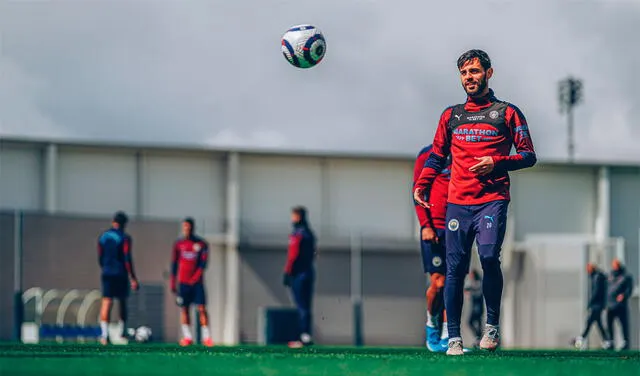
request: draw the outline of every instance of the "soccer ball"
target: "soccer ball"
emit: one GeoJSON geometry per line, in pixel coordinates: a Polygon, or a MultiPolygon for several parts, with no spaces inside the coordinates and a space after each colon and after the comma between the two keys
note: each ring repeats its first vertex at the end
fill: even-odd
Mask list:
{"type": "Polygon", "coordinates": [[[141,326],[136,329],[135,334],[135,340],[140,343],[142,343],[150,341],[152,334],[152,332],[150,328],[146,326],[141,326]]]}
{"type": "Polygon", "coordinates": [[[291,28],[283,35],[281,43],[282,52],[287,61],[294,66],[300,68],[310,68],[320,63],[324,56],[326,51],[326,45],[324,37],[321,31],[317,28],[311,25],[299,25],[291,28]]]}

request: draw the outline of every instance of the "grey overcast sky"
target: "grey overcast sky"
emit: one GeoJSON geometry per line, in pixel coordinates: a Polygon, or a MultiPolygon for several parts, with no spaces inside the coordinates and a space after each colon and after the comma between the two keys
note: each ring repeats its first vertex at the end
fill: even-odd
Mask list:
{"type": "Polygon", "coordinates": [[[614,161],[640,161],[640,46],[639,42],[640,0],[525,1],[313,0],[251,0],[201,1],[101,0],[48,0],[0,1],[0,135],[156,143],[177,143],[231,146],[413,154],[432,140],[438,118],[445,106],[465,100],[454,63],[462,51],[480,47],[491,55],[496,73],[491,83],[498,97],[518,105],[527,116],[535,146],[542,159],[566,158],[566,121],[557,111],[557,80],[572,74],[585,80],[585,101],[576,111],[576,152],[579,159],[614,161]],[[321,65],[304,71],[289,65],[280,52],[280,37],[289,26],[308,22],[322,29],[327,41],[327,54],[321,65]]]}

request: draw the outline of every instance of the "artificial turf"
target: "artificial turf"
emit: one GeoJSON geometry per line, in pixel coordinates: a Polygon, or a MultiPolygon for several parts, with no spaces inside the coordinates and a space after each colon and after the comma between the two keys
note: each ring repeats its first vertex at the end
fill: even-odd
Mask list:
{"type": "Polygon", "coordinates": [[[65,375],[190,375],[294,375],[298,376],[327,375],[390,376],[395,375],[482,376],[515,375],[521,376],[562,375],[577,375],[640,376],[640,352],[516,351],[501,351],[491,354],[475,352],[459,357],[447,357],[442,354],[433,354],[422,348],[317,347],[302,349],[290,349],[283,347],[219,347],[207,348],[196,346],[185,348],[169,345],[144,345],[110,346],[64,344],[42,345],[19,345],[5,344],[0,346],[0,375],[65,375]]]}

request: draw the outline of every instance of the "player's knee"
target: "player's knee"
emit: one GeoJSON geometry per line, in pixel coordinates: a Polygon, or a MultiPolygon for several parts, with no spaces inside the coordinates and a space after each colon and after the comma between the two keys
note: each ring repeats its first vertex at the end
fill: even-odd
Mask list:
{"type": "Polygon", "coordinates": [[[499,257],[489,256],[491,257],[481,257],[480,259],[482,267],[485,272],[489,271],[493,271],[500,270],[500,261],[499,257]]]}
{"type": "Polygon", "coordinates": [[[197,308],[198,312],[202,314],[206,314],[207,313],[206,308],[204,305],[198,305],[197,308]]]}
{"type": "Polygon", "coordinates": [[[445,276],[439,273],[435,273],[431,275],[431,287],[435,288],[438,292],[443,289],[445,282],[445,276]]]}

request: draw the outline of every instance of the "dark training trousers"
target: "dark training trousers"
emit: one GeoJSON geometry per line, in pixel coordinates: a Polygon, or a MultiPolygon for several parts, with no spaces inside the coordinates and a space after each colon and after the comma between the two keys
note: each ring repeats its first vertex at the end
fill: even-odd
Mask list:
{"type": "Polygon", "coordinates": [[[503,286],[503,278],[500,262],[500,253],[506,229],[507,210],[509,201],[499,200],[477,205],[464,205],[448,204],[447,212],[446,253],[447,272],[445,286],[445,306],[447,313],[449,334],[449,338],[460,338],[460,325],[463,300],[464,281],[469,269],[472,245],[475,239],[478,245],[478,251],[483,271],[483,293],[487,309],[487,325],[499,325],[501,301],[503,286]]]}
{"type": "Polygon", "coordinates": [[[599,330],[603,340],[607,340],[608,338],[607,333],[602,323],[602,318],[601,320],[602,313],[602,309],[589,309],[589,314],[584,331],[582,334],[582,338],[587,338],[591,327],[595,322],[599,330]]]}
{"type": "Polygon", "coordinates": [[[629,333],[628,312],[628,308],[626,304],[622,304],[617,307],[613,309],[609,309],[607,312],[607,326],[609,334],[609,340],[614,341],[614,329],[613,324],[615,319],[618,319],[622,328],[623,338],[625,342],[625,346],[624,349],[628,349],[629,345],[629,333]]]}
{"type": "Polygon", "coordinates": [[[313,290],[315,278],[315,274],[313,270],[310,270],[294,275],[292,279],[291,288],[292,293],[295,304],[299,313],[299,327],[301,335],[304,333],[312,335],[312,308],[313,290]]]}

